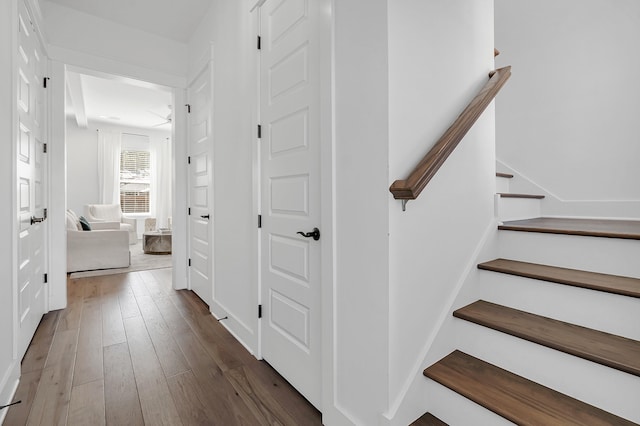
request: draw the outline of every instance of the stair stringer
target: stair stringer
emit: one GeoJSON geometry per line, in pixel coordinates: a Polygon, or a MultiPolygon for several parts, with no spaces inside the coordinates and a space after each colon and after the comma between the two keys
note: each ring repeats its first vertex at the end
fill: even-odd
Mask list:
{"type": "Polygon", "coordinates": [[[533,180],[519,171],[513,168],[500,160],[496,159],[496,167],[498,171],[510,173],[514,175],[509,184],[510,191],[516,193],[528,193],[545,195],[545,199],[541,200],[542,215],[552,217],[572,217],[620,219],[638,219],[638,212],[640,212],[640,200],[566,200],[546,188],[542,187],[533,180]]]}
{"type": "MultiPolygon", "coordinates": [[[[422,375],[422,370],[455,349],[457,337],[453,331],[454,322],[453,311],[458,308],[472,302],[478,298],[478,288],[479,272],[477,264],[495,257],[498,252],[497,242],[498,230],[498,221],[495,217],[486,228],[482,237],[474,250],[457,283],[453,286],[449,296],[439,315],[438,320],[416,359],[412,369],[415,373],[406,380],[401,392],[395,400],[391,403],[388,411],[380,416],[380,425],[395,426],[405,426],[413,421],[428,411],[447,422],[447,407],[451,407],[446,401],[454,402],[456,407],[460,402],[460,395],[441,395],[433,401],[430,397],[434,388],[433,384],[422,375]]],[[[511,423],[468,400],[464,405],[464,415],[473,415],[480,419],[487,419],[486,425],[506,425],[511,423]]]]}

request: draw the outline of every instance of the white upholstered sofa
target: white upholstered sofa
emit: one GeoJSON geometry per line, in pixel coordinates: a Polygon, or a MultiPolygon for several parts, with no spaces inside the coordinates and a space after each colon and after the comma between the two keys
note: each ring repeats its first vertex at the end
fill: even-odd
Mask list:
{"type": "Polygon", "coordinates": [[[100,222],[116,222],[121,230],[125,230],[129,232],[129,244],[136,244],[138,240],[137,231],[137,224],[136,219],[132,219],[124,217],[119,204],[89,204],[84,206],[84,215],[91,225],[100,222]]]}
{"type": "Polygon", "coordinates": [[[66,216],[67,238],[67,272],[71,272],[128,267],[130,264],[129,235],[128,231],[120,230],[118,225],[107,223],[97,224],[89,231],[83,231],[78,218],[73,211],[67,210],[66,216]]]}

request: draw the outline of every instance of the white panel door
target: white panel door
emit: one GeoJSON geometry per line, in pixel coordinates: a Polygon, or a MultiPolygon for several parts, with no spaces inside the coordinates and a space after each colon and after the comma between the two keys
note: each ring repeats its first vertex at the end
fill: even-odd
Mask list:
{"type": "Polygon", "coordinates": [[[312,0],[268,0],[260,9],[260,31],[262,39],[260,62],[260,109],[262,130],[261,151],[261,173],[262,253],[261,266],[263,317],[261,322],[262,356],[318,409],[321,401],[320,240],[302,236],[319,227],[320,218],[319,117],[319,44],[317,26],[318,17],[317,2],[312,0]]]}
{"type": "Polygon", "coordinates": [[[44,150],[44,92],[43,83],[45,67],[45,58],[24,3],[19,1],[19,10],[17,70],[17,99],[18,123],[16,159],[17,163],[18,245],[18,358],[22,358],[46,309],[46,301],[44,287],[46,237],[44,202],[45,197],[46,157],[44,150]]]}
{"type": "Polygon", "coordinates": [[[188,99],[190,111],[188,115],[188,132],[190,161],[189,168],[189,203],[190,207],[189,224],[189,256],[190,260],[189,277],[191,288],[207,305],[211,306],[213,286],[212,277],[212,235],[211,231],[212,209],[212,142],[211,104],[212,98],[211,73],[210,66],[207,67],[188,89],[188,99]]]}

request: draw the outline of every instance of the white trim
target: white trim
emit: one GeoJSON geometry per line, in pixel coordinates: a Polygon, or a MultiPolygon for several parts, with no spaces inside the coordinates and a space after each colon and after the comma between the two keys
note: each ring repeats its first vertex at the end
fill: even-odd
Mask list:
{"type": "Polygon", "coordinates": [[[183,142],[187,140],[187,115],[185,106],[186,102],[186,89],[175,88],[173,92],[172,101],[173,107],[172,134],[172,168],[173,172],[172,189],[172,226],[173,230],[172,243],[172,270],[173,289],[186,289],[188,279],[187,262],[188,255],[187,244],[187,196],[185,188],[187,188],[187,144],[183,142]]]}
{"type": "Polygon", "coordinates": [[[483,250],[486,248],[492,237],[496,236],[498,221],[493,217],[475,248],[447,299],[427,340],[420,351],[419,355],[416,360],[410,371],[412,372],[405,380],[400,392],[397,396],[391,403],[388,410],[380,415],[380,425],[393,425],[397,424],[396,417],[406,397],[415,381],[423,379],[419,372],[423,369],[425,361],[436,339],[441,332],[446,320],[450,319],[453,307],[472,271],[476,269],[479,257],[483,250]]]}
{"type": "Polygon", "coordinates": [[[49,238],[49,282],[48,286],[49,298],[49,310],[64,309],[67,304],[67,294],[66,287],[67,283],[66,220],[65,214],[67,201],[66,182],[66,121],[64,108],[65,102],[65,65],[59,62],[50,61],[51,86],[48,98],[49,136],[48,141],[49,181],[49,216],[48,220],[49,238]]]}
{"type": "Polygon", "coordinates": [[[251,13],[255,10],[260,8],[266,1],[267,0],[258,0],[256,4],[249,10],[249,13],[251,13]]]}
{"type": "Polygon", "coordinates": [[[186,78],[139,66],[77,51],[54,45],[49,45],[49,51],[51,59],[65,63],[65,64],[118,76],[122,76],[174,88],[186,88],[186,78]]]}
{"type": "Polygon", "coordinates": [[[633,199],[625,200],[605,200],[583,199],[570,200],[561,198],[556,194],[538,184],[534,180],[500,160],[496,158],[496,167],[502,171],[506,171],[515,175],[510,184],[510,189],[515,192],[535,192],[545,196],[541,203],[543,216],[552,217],[564,217],[585,218],[590,217],[604,219],[604,218],[615,219],[638,219],[640,214],[640,200],[633,199]]]}

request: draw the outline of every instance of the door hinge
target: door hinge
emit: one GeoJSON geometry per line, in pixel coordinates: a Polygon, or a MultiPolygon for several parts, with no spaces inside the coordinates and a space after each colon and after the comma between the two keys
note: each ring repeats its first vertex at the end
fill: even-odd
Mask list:
{"type": "Polygon", "coordinates": [[[44,143],[43,146],[43,153],[47,153],[47,143],[44,143]]]}
{"type": "Polygon", "coordinates": [[[258,318],[262,318],[262,306],[260,303],[258,306],[258,318]]]}
{"type": "Polygon", "coordinates": [[[191,215],[191,209],[189,206],[188,211],[188,215],[191,215]]]}
{"type": "Polygon", "coordinates": [[[262,131],[261,126],[259,123],[257,126],[257,138],[260,139],[262,134],[262,131]]]}
{"type": "Polygon", "coordinates": [[[43,279],[43,281],[45,284],[48,283],[48,275],[49,274],[45,273],[43,279]]]}
{"type": "Polygon", "coordinates": [[[191,164],[191,158],[192,157],[188,156],[188,164],[191,164]]]}
{"type": "Polygon", "coordinates": [[[43,87],[46,88],[47,88],[48,84],[48,80],[50,80],[50,78],[48,77],[44,77],[43,80],[43,87]]]}
{"type": "Polygon", "coordinates": [[[49,209],[45,208],[43,210],[43,216],[45,220],[47,219],[48,215],[48,210],[49,209]]]}
{"type": "Polygon", "coordinates": [[[190,113],[191,113],[191,105],[189,104],[185,104],[185,105],[187,108],[187,112],[190,113]]]}
{"type": "Polygon", "coordinates": [[[257,49],[260,50],[261,50],[261,36],[258,35],[257,38],[257,49]]]}
{"type": "Polygon", "coordinates": [[[261,228],[262,226],[262,216],[260,215],[258,215],[258,228],[261,228]]]}
{"type": "Polygon", "coordinates": [[[188,261],[188,266],[191,267],[191,258],[189,258],[188,261]]]}

